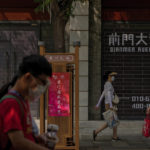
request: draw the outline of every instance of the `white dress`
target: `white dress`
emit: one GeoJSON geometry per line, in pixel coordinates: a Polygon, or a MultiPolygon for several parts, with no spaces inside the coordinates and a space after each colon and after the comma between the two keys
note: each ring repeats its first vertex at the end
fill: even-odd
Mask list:
{"type": "Polygon", "coordinates": [[[111,83],[112,82],[107,81],[104,86],[104,90],[101,95],[97,104],[96,107],[99,107],[101,104],[102,99],[105,97],[105,104],[109,104],[110,108],[113,108],[112,101],[114,98],[114,89],[111,83]]]}

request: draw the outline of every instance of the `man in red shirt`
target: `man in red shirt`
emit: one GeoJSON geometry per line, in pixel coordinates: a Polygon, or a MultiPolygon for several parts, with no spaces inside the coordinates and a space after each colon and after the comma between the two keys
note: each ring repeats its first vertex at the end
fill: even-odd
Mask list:
{"type": "Polygon", "coordinates": [[[19,68],[19,70],[16,77],[9,83],[8,84],[3,86],[0,91],[0,99],[1,97],[0,104],[0,150],[47,150],[49,149],[36,143],[38,139],[33,135],[32,128],[32,120],[29,106],[29,102],[39,98],[41,94],[45,91],[49,84],[48,76],[49,77],[50,77],[52,73],[52,69],[50,64],[48,62],[43,56],[37,55],[32,55],[24,58],[19,68]],[[11,90],[10,88],[11,85],[11,90]],[[9,91],[7,90],[10,89],[9,91]]]}

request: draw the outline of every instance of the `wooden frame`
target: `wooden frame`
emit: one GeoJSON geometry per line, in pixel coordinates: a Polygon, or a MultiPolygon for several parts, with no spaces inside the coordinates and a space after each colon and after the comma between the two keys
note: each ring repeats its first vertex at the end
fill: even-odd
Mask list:
{"type": "MultiPolygon", "coordinates": [[[[71,78],[73,75],[75,82],[75,106],[71,98],[73,93],[71,92],[70,93],[70,100],[71,100],[70,104],[71,112],[74,112],[73,109],[75,108],[75,113],[72,113],[69,118],[61,117],[50,117],[47,115],[47,124],[50,123],[58,124],[60,127],[61,132],[57,134],[59,134],[60,142],[56,145],[56,149],[58,150],[67,149],[75,150],[79,150],[79,46],[81,45],[77,44],[80,42],[75,42],[77,43],[75,46],[75,53],[47,53],[45,52],[45,48],[43,44],[39,45],[40,49],[40,55],[45,56],[50,63],[52,64],[53,72],[66,72],[66,70],[67,64],[71,64],[75,65],[75,75],[71,73],[70,74],[71,78]],[[70,145],[67,145],[67,140],[71,139],[71,137],[72,137],[74,144],[70,145]],[[75,118],[73,121],[73,117],[75,114],[75,118]],[[74,122],[75,120],[75,124],[74,122]]],[[[44,96],[42,95],[40,99],[40,133],[46,132],[45,131],[45,125],[46,127],[45,120],[45,109],[44,96]]],[[[70,91],[73,91],[72,90],[72,89],[73,84],[70,88],[70,91]]],[[[47,114],[48,114],[48,108],[47,110],[47,114]]]]}

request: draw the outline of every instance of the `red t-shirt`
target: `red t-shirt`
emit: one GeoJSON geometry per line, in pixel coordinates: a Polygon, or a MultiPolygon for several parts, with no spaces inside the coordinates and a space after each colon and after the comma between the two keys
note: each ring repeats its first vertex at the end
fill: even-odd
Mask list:
{"type": "MultiPolygon", "coordinates": [[[[18,96],[17,96],[21,103],[23,107],[21,108],[20,104],[14,99],[12,98],[8,98],[4,100],[0,103],[0,147],[4,148],[8,142],[8,137],[7,133],[12,130],[20,130],[24,133],[24,137],[34,142],[35,142],[32,131],[32,123],[30,110],[29,105],[27,100],[25,101],[18,96]],[[22,110],[23,108],[24,112],[23,114],[22,110]]],[[[14,150],[12,146],[11,145],[11,150],[14,150]]]]}

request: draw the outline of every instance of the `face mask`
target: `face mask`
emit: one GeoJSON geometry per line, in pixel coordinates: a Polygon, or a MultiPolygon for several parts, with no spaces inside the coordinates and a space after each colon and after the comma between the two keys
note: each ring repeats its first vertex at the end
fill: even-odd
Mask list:
{"type": "Polygon", "coordinates": [[[115,77],[113,75],[111,78],[112,81],[115,81],[115,77]]]}
{"type": "Polygon", "coordinates": [[[45,91],[47,87],[47,85],[45,86],[39,85],[34,89],[29,89],[29,99],[32,101],[38,100],[40,97],[45,91]]]}

